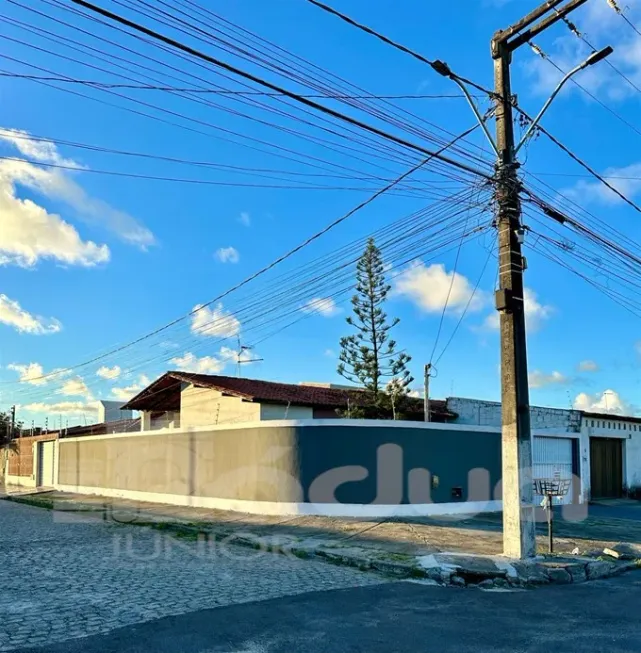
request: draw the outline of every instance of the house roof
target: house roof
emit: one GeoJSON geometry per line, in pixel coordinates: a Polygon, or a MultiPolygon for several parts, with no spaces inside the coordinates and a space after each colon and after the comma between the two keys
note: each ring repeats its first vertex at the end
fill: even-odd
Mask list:
{"type": "MultiPolygon", "coordinates": [[[[333,408],[347,407],[348,397],[352,402],[358,393],[357,388],[352,392],[340,389],[306,385],[290,384],[254,379],[171,371],[159,378],[124,405],[123,409],[154,411],[180,411],[180,395],[182,383],[189,383],[197,387],[213,389],[230,396],[234,396],[250,402],[333,408]]],[[[446,403],[442,401],[431,401],[431,409],[433,413],[447,413],[446,403]]]]}

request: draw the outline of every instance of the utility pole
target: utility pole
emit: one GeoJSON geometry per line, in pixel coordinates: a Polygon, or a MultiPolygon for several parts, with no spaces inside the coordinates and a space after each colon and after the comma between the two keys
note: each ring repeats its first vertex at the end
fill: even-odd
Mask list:
{"type": "Polygon", "coordinates": [[[510,67],[514,51],[580,6],[588,0],[571,0],[558,10],[565,0],[549,0],[509,28],[496,33],[491,42],[491,52],[494,63],[496,138],[497,161],[495,178],[496,222],[498,234],[499,287],[496,293],[496,307],[500,315],[502,414],[502,482],[504,555],[521,559],[536,556],[535,519],[533,500],[532,459],[523,274],[526,264],[521,251],[524,234],[521,218],[520,185],[517,173],[519,165],[516,155],[564,84],[575,73],[607,56],[613,50],[609,48],[594,54],[564,77],[526,132],[519,144],[515,146],[510,67]]]}
{"type": "Polygon", "coordinates": [[[498,235],[499,287],[496,293],[496,307],[500,315],[502,432],[502,474],[504,554],[516,558],[527,558],[536,555],[535,522],[532,483],[532,461],[526,341],[523,273],[525,266],[521,251],[522,234],[521,209],[519,195],[520,185],[517,174],[518,164],[515,158],[515,151],[510,74],[511,52],[505,40],[493,40],[492,55],[494,59],[495,93],[496,143],[498,152],[495,192],[497,206],[496,223],[498,235]]]}
{"type": "Polygon", "coordinates": [[[14,404],[11,408],[10,413],[11,417],[10,428],[10,434],[9,439],[13,440],[15,436],[16,413],[16,407],[14,404]]]}
{"type": "Polygon", "coordinates": [[[429,382],[431,367],[433,366],[429,363],[424,366],[424,422],[431,422],[430,411],[429,388],[429,382]]]}
{"type": "Polygon", "coordinates": [[[495,105],[496,137],[494,141],[463,79],[455,76],[446,64],[437,61],[438,71],[456,83],[465,95],[497,157],[494,177],[496,210],[495,219],[498,235],[499,286],[495,298],[500,317],[502,431],[502,482],[504,555],[520,559],[533,557],[536,552],[532,473],[532,447],[530,419],[523,274],[526,266],[521,250],[525,232],[521,221],[520,184],[517,172],[519,167],[517,156],[520,149],[534,132],[540,120],[564,85],[573,75],[607,57],[613,50],[609,47],[594,53],[564,76],[516,145],[514,133],[513,107],[516,103],[511,87],[510,68],[513,52],[582,5],[589,0],[548,0],[509,28],[495,32],[491,42],[495,84],[493,100],[495,105]]]}

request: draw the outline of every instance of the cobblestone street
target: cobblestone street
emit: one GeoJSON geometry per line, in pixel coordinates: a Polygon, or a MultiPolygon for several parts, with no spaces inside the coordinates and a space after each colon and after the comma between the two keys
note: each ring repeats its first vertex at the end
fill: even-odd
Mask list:
{"type": "Polygon", "coordinates": [[[0,500],[0,651],[61,641],[109,631],[119,627],[198,610],[317,591],[371,585],[385,582],[381,577],[348,568],[225,544],[173,538],[161,532],[94,518],[84,522],[71,523],[69,516],[30,506],[0,500]]]}

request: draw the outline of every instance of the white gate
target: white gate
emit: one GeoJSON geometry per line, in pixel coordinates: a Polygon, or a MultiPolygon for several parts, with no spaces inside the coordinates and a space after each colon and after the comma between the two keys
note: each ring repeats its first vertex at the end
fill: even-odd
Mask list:
{"type": "MultiPolygon", "coordinates": [[[[547,478],[572,479],[573,471],[573,439],[567,438],[534,436],[533,441],[533,478],[547,478]]],[[[571,483],[567,496],[563,498],[557,503],[569,504],[573,502],[573,488],[571,483]]],[[[541,504],[543,497],[535,494],[534,499],[535,505],[541,504]]]]}
{"type": "Polygon", "coordinates": [[[55,451],[55,441],[37,442],[37,471],[37,487],[53,487],[54,483],[55,451]]]}

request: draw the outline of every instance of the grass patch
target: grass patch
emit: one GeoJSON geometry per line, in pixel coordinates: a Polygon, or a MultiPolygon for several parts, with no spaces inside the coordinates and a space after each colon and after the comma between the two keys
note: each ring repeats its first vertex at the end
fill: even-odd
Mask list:
{"type": "Polygon", "coordinates": [[[13,502],[51,510],[54,509],[54,499],[49,497],[43,497],[27,496],[23,497],[13,496],[9,496],[4,499],[13,502]]]}

